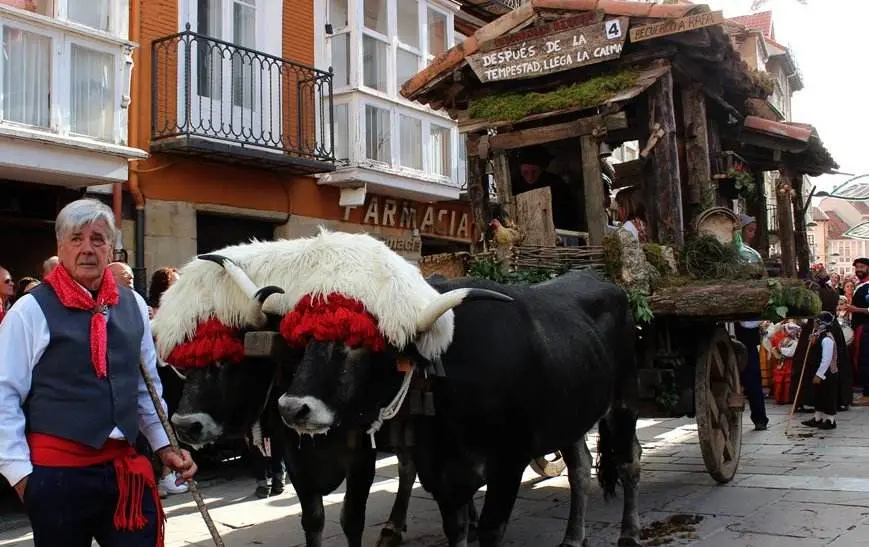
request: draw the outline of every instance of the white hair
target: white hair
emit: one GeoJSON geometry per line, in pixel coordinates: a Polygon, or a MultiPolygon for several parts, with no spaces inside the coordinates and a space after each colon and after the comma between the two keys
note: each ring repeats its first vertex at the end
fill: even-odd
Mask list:
{"type": "MultiPolygon", "coordinates": [[[[391,345],[402,348],[414,339],[421,354],[428,358],[439,356],[452,342],[455,316],[451,310],[444,313],[428,331],[417,339],[417,319],[439,293],[427,283],[419,269],[388,248],[384,243],[366,234],[332,232],[322,229],[317,236],[290,240],[258,241],[224,248],[213,252],[232,259],[257,286],[278,285],[287,293],[271,295],[264,303],[264,311],[283,315],[292,310],[304,295],[327,295],[335,292],[360,300],[367,310],[377,318],[380,331],[391,345]]],[[[192,338],[200,321],[213,317],[229,327],[246,327],[251,300],[223,268],[209,261],[193,259],[180,270],[180,278],[163,293],[159,310],[151,324],[161,358],[166,359],[173,348],[192,338]]]]}
{"type": "Polygon", "coordinates": [[[62,240],[63,236],[84,226],[99,221],[103,221],[108,225],[110,238],[113,243],[116,237],[116,230],[114,214],[108,206],[95,199],[86,198],[74,201],[65,206],[59,213],[56,219],[56,236],[58,243],[62,240]]]}

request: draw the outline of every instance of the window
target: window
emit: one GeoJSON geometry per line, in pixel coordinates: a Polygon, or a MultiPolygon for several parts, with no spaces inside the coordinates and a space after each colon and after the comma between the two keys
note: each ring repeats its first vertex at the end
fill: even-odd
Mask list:
{"type": "MultiPolygon", "coordinates": [[[[258,86],[255,76],[260,74],[262,70],[259,62],[239,51],[232,59],[232,105],[249,109],[253,108],[253,95],[258,86]]],[[[256,44],[256,25],[255,0],[238,0],[233,3],[232,23],[233,29],[233,43],[239,46],[255,49],[256,44]]]]}
{"type": "Polygon", "coordinates": [[[348,0],[330,0],[329,9],[329,21],[333,27],[333,32],[342,30],[349,26],[348,5],[348,0]]]}
{"type": "Polygon", "coordinates": [[[422,124],[421,120],[407,116],[401,114],[399,131],[400,135],[400,166],[421,170],[423,169],[422,146],[422,124]]]}
{"type": "Polygon", "coordinates": [[[429,8],[428,13],[428,54],[430,59],[439,55],[448,49],[447,15],[429,8]]]}
{"type": "Polygon", "coordinates": [[[388,35],[388,6],[389,0],[364,0],[364,26],[368,29],[376,32],[384,36],[388,35]]]}
{"type": "Polygon", "coordinates": [[[397,10],[398,26],[397,30],[399,42],[413,48],[419,48],[419,3],[415,0],[403,0],[397,3],[397,10]]]}
{"type": "Polygon", "coordinates": [[[450,129],[432,124],[430,130],[431,169],[432,172],[445,177],[451,177],[450,146],[450,129]]]}
{"type": "Polygon", "coordinates": [[[333,84],[336,88],[350,85],[350,47],[349,32],[344,33],[332,36],[329,40],[331,45],[331,65],[334,71],[333,80],[333,84]]]}
{"type": "Polygon", "coordinates": [[[387,91],[387,68],[388,44],[372,36],[366,35],[363,38],[363,84],[379,91],[387,91]]]}
{"type": "Polygon", "coordinates": [[[350,155],[350,136],[349,113],[349,108],[348,104],[336,104],[334,107],[334,152],[336,160],[343,162],[348,162],[350,155]]]}
{"type": "Polygon", "coordinates": [[[105,140],[110,140],[114,132],[114,77],[115,73],[114,56],[110,54],[96,51],[75,44],[71,45],[71,73],[70,77],[71,97],[71,132],[86,135],[105,140]]]}
{"type": "Polygon", "coordinates": [[[365,135],[366,157],[367,159],[385,163],[391,163],[390,118],[390,111],[369,105],[365,105],[365,135]]]}
{"type": "Polygon", "coordinates": [[[109,32],[110,28],[110,5],[113,0],[67,0],[67,16],[68,20],[99,30],[109,32]]]}
{"type": "Polygon", "coordinates": [[[48,127],[50,122],[51,41],[49,37],[8,26],[3,26],[3,79],[2,116],[4,120],[42,127],[48,127]]]}
{"type": "Polygon", "coordinates": [[[400,48],[397,51],[396,63],[397,65],[397,80],[399,88],[409,79],[419,72],[419,57],[418,55],[400,48]]]}

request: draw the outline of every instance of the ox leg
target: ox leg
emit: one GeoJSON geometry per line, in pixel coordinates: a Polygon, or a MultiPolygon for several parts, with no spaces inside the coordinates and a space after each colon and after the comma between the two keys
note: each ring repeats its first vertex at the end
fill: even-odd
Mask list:
{"type": "Polygon", "coordinates": [[[478,534],[480,547],[500,547],[520,487],[523,472],[527,464],[527,460],[520,463],[514,462],[494,461],[490,466],[487,475],[487,489],[483,509],[479,519],[478,534]]]}
{"type": "Polygon", "coordinates": [[[591,469],[593,465],[592,457],[584,437],[576,443],[560,450],[567,466],[570,489],[570,506],[568,522],[564,538],[559,547],[582,547],[587,545],[585,533],[585,514],[587,506],[587,497],[591,482],[591,469]]]}
{"type": "Polygon", "coordinates": [[[302,509],[302,513],[301,520],[306,539],[306,547],[322,547],[322,537],[325,521],[325,514],[322,496],[319,494],[304,490],[297,489],[297,493],[302,509]]]}
{"type": "Polygon", "coordinates": [[[620,464],[619,469],[619,477],[623,488],[624,500],[621,533],[618,545],[625,547],[633,547],[641,545],[639,541],[640,529],[638,510],[638,495],[641,472],[641,457],[642,449],[638,440],[634,434],[631,449],[631,461],[620,464]]]}
{"type": "Polygon", "coordinates": [[[388,520],[381,532],[377,547],[396,547],[403,542],[403,534],[406,530],[407,515],[411,496],[416,476],[416,468],[415,463],[409,450],[400,450],[397,454],[399,465],[399,485],[397,494],[388,520]]]}
{"type": "Polygon", "coordinates": [[[441,513],[444,532],[447,537],[449,547],[468,547],[469,506],[468,503],[463,504],[459,503],[455,503],[451,500],[436,499],[441,513]]]}
{"type": "Polygon", "coordinates": [[[365,449],[354,454],[347,473],[345,494],[340,517],[340,522],[349,547],[361,547],[365,523],[365,514],[369,492],[374,480],[376,456],[376,451],[372,449],[365,449]]]}

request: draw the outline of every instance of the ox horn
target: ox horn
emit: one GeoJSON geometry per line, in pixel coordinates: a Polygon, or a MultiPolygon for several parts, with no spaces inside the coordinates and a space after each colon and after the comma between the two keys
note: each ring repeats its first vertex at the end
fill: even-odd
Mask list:
{"type": "Polygon", "coordinates": [[[256,284],[250,278],[236,263],[227,257],[216,254],[198,255],[199,259],[213,262],[223,267],[233,280],[254,303],[254,308],[252,311],[251,318],[258,318],[254,323],[261,323],[263,314],[262,308],[265,301],[271,294],[284,294],[284,289],[273,285],[257,288],[256,284]]]}
{"type": "Polygon", "coordinates": [[[429,304],[417,321],[417,332],[424,332],[430,329],[441,316],[451,309],[465,302],[475,300],[495,300],[505,302],[514,302],[513,298],[496,291],[486,289],[472,288],[462,288],[452,290],[440,295],[429,304]]]}

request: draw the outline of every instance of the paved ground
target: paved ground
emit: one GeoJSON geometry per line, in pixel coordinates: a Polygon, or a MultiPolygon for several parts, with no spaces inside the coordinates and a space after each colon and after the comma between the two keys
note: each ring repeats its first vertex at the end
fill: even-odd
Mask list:
{"type": "MultiPolygon", "coordinates": [[[[786,409],[771,405],[771,430],[762,433],[746,429],[739,473],[731,484],[717,487],[703,468],[694,422],[690,420],[642,420],[640,433],[644,448],[644,470],[641,488],[641,519],[644,526],[673,517],[684,520],[694,517],[702,519],[696,526],[676,527],[671,534],[647,539],[646,545],[700,545],[710,547],[855,547],[869,542],[869,408],[859,408],[841,414],[838,430],[806,436],[797,416],[789,436],[785,436],[786,409]]],[[[285,547],[305,545],[299,519],[300,507],[292,492],[266,500],[252,500],[253,481],[236,480],[205,487],[211,512],[228,547],[256,545],[285,547]]],[[[567,515],[567,477],[542,480],[529,470],[507,534],[507,546],[553,546],[559,543],[567,515]]],[[[189,495],[171,497],[168,506],[167,547],[212,545],[189,495]]],[[[419,486],[411,503],[408,547],[445,546],[436,506],[419,486]]],[[[383,457],[369,503],[366,545],[374,546],[381,522],[386,519],[397,485],[395,459],[383,457]]],[[[590,497],[590,547],[614,546],[621,509],[620,500],[604,504],[597,486],[590,497]]],[[[327,498],[327,547],[345,546],[338,523],[341,492],[327,498]]],[[[32,546],[30,530],[21,528],[0,534],[0,545],[32,546]]]]}

